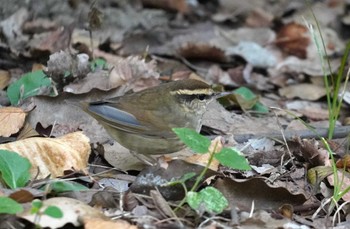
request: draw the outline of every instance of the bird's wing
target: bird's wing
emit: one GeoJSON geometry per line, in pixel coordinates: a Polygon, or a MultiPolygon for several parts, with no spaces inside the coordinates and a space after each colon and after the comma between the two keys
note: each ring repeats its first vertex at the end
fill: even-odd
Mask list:
{"type": "Polygon", "coordinates": [[[127,112],[116,107],[115,103],[101,102],[103,103],[98,103],[84,104],[83,107],[84,110],[100,122],[101,124],[109,126],[125,132],[134,134],[138,134],[150,137],[161,137],[168,138],[173,136],[174,134],[168,131],[160,131],[155,128],[148,126],[141,122],[133,115],[127,112]]]}

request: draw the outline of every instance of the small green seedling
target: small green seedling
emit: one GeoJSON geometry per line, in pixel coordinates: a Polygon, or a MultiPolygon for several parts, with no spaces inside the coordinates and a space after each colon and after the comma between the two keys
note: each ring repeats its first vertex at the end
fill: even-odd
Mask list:
{"type": "Polygon", "coordinates": [[[184,186],[185,181],[196,175],[192,173],[185,174],[178,182],[183,185],[186,192],[186,196],[184,199],[174,211],[178,210],[186,201],[192,209],[199,211],[205,211],[211,213],[219,214],[228,206],[228,202],[221,192],[213,187],[208,187],[196,193],[196,191],[200,183],[207,171],[214,158],[218,160],[221,164],[234,169],[245,170],[249,170],[251,169],[247,160],[238,151],[231,148],[222,148],[220,152],[216,153],[216,145],[213,150],[210,150],[211,140],[191,129],[185,128],[173,128],[173,130],[183,143],[194,151],[194,152],[202,154],[209,153],[210,157],[206,166],[201,173],[196,179],[196,182],[188,193],[185,184],[184,186]]]}
{"type": "Polygon", "coordinates": [[[63,213],[60,208],[59,208],[55,206],[47,206],[45,209],[43,206],[43,202],[40,200],[36,199],[32,201],[32,203],[31,214],[35,214],[34,224],[35,222],[36,226],[40,221],[41,216],[45,215],[54,218],[61,218],[63,217],[63,213]]]}

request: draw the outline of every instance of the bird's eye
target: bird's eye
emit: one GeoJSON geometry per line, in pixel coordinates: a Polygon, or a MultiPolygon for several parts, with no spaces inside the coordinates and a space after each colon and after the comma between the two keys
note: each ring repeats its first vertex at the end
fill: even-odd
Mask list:
{"type": "Polygon", "coordinates": [[[207,95],[203,94],[198,94],[197,97],[199,100],[205,100],[207,97],[207,95]]]}

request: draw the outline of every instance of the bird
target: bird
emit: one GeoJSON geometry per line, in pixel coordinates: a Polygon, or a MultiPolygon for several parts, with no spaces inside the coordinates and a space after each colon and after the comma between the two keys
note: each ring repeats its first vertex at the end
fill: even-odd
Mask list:
{"type": "MultiPolygon", "coordinates": [[[[176,128],[187,127],[199,132],[202,125],[202,119],[208,105],[213,99],[221,97],[228,93],[222,92],[215,92],[209,84],[199,80],[189,79],[185,79],[162,84],[137,92],[121,96],[94,102],[84,102],[80,103],[80,107],[87,113],[97,120],[116,141],[131,151],[131,153],[142,161],[151,155],[168,154],[179,151],[186,147],[171,129],[176,128]]],[[[146,163],[150,161],[146,159],[146,163]]]]}

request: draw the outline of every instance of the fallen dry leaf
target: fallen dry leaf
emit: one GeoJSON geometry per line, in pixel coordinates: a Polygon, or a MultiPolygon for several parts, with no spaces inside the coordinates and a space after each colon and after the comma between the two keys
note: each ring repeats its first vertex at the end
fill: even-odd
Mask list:
{"type": "Polygon", "coordinates": [[[0,149],[12,151],[28,159],[32,163],[31,176],[33,179],[37,174],[38,169],[40,172],[37,178],[39,179],[44,178],[51,174],[52,177],[62,176],[64,171],[73,168],[77,170],[81,170],[86,168],[90,150],[89,139],[81,132],[74,132],[58,138],[48,138],[38,137],[21,140],[18,141],[0,145],[0,149]]]}
{"type": "Polygon", "coordinates": [[[26,115],[26,114],[21,108],[11,107],[2,107],[4,108],[0,108],[0,127],[1,125],[0,132],[0,136],[4,137],[8,137],[15,133],[17,133],[22,126],[23,126],[26,115]]]}
{"type": "Polygon", "coordinates": [[[229,58],[226,56],[224,51],[217,47],[208,44],[195,42],[194,43],[188,42],[181,46],[178,50],[179,55],[187,59],[199,59],[212,61],[223,62],[227,62],[229,58]]]}
{"type": "MultiPolygon", "coordinates": [[[[338,169],[337,175],[333,174],[327,177],[328,182],[333,186],[338,186],[339,192],[342,192],[346,190],[350,185],[350,176],[349,172],[345,171],[343,171],[340,169],[339,171],[338,169]],[[335,183],[335,176],[339,177],[337,179],[337,181],[339,183],[335,183]]],[[[341,198],[345,201],[350,201],[350,193],[348,190],[341,198]]]]}
{"type": "Polygon", "coordinates": [[[88,219],[84,220],[84,228],[87,229],[100,229],[111,228],[130,229],[137,229],[137,226],[133,225],[132,225],[128,222],[124,220],[117,220],[115,221],[107,220],[92,218],[94,219],[88,219]]]}
{"type": "Polygon", "coordinates": [[[305,107],[305,109],[298,110],[298,112],[299,112],[307,117],[311,120],[327,120],[329,117],[329,111],[326,109],[324,109],[320,108],[321,109],[316,108],[305,107]]]}
{"type": "Polygon", "coordinates": [[[49,54],[57,52],[61,50],[65,50],[69,45],[70,40],[71,38],[72,30],[74,29],[74,25],[73,24],[71,25],[66,27],[62,27],[58,28],[54,31],[50,31],[45,33],[37,34],[35,35],[33,39],[31,39],[28,45],[30,46],[30,52],[32,56],[48,55],[49,54]]]}
{"type": "MultiPolygon", "coordinates": [[[[194,154],[186,158],[185,161],[192,164],[200,165],[204,167],[207,165],[210,157],[210,154],[208,153],[204,154],[194,154]]],[[[222,149],[223,147],[222,142],[222,138],[223,137],[219,136],[215,138],[215,139],[211,141],[211,145],[209,147],[209,152],[219,153],[222,149]]],[[[219,165],[220,164],[218,160],[214,158],[213,158],[212,162],[209,165],[209,169],[213,170],[214,171],[218,171],[219,165]]]]}
{"type": "Polygon", "coordinates": [[[298,98],[310,100],[312,101],[317,100],[326,95],[326,91],[325,87],[320,86],[311,84],[304,83],[300,84],[288,86],[284,88],[279,89],[279,95],[284,96],[289,99],[298,97],[298,98]]]}
{"type": "Polygon", "coordinates": [[[293,194],[287,189],[283,187],[271,187],[271,185],[262,178],[255,178],[242,180],[236,179],[237,180],[232,180],[228,178],[218,179],[215,185],[216,189],[217,187],[229,201],[231,205],[245,210],[251,210],[252,200],[255,204],[255,209],[272,209],[277,208],[284,204],[293,204],[295,205],[302,204],[306,201],[306,197],[300,193],[293,194]]]}
{"type": "Polygon", "coordinates": [[[269,27],[271,24],[274,17],[272,14],[266,11],[265,11],[261,8],[257,8],[250,11],[250,12],[245,21],[246,25],[250,27],[254,27],[258,28],[265,27],[269,27]]]}
{"type": "Polygon", "coordinates": [[[304,25],[298,24],[294,22],[293,22],[286,25],[281,28],[277,35],[276,41],[276,45],[282,49],[284,51],[288,53],[296,56],[300,58],[305,59],[307,55],[307,48],[310,42],[310,38],[308,34],[307,35],[308,30],[304,25]]]}
{"type": "Polygon", "coordinates": [[[159,74],[156,70],[156,63],[154,60],[147,62],[139,56],[132,56],[124,58],[96,50],[95,52],[95,56],[105,59],[108,64],[108,70],[100,70],[90,73],[83,79],[68,85],[64,88],[64,91],[76,94],[80,94],[88,92],[95,88],[106,91],[112,89],[125,85],[127,87],[126,91],[132,89],[135,91],[139,91],[159,84],[158,77],[159,79],[159,74]]]}
{"type": "Polygon", "coordinates": [[[10,74],[9,72],[4,70],[0,70],[0,90],[2,90],[7,87],[10,81],[10,74]]]}
{"type": "Polygon", "coordinates": [[[142,0],[142,4],[145,6],[147,6],[164,9],[166,10],[175,11],[182,13],[188,13],[189,11],[189,7],[187,1],[181,0],[165,0],[161,1],[155,0],[142,0]]]}

